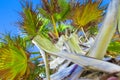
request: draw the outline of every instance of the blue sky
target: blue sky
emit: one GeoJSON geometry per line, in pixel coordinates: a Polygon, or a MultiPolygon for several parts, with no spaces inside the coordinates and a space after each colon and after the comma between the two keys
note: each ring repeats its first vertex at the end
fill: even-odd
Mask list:
{"type": "MultiPolygon", "coordinates": [[[[19,1],[21,0],[0,0],[0,33],[12,32],[10,33],[13,34],[19,34],[20,32],[18,28],[15,24],[15,22],[19,20],[20,17],[19,16],[17,12],[18,11],[22,10],[21,9],[21,7],[19,1]]],[[[32,0],[34,4],[40,4],[40,0],[32,0]]],[[[103,0],[103,4],[105,4],[111,0],[103,0]]]]}
{"type": "MultiPolygon", "coordinates": [[[[19,34],[20,32],[18,28],[15,24],[15,22],[17,22],[20,18],[19,14],[17,12],[21,10],[21,6],[19,2],[21,0],[0,0],[0,33],[12,32],[10,33],[13,34],[19,34]]],[[[34,4],[39,4],[40,2],[40,0],[34,0],[34,4]]]]}

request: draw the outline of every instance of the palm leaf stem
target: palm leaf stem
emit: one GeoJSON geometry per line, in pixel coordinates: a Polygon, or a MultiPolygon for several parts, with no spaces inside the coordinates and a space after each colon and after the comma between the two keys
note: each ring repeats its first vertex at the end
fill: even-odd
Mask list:
{"type": "Polygon", "coordinates": [[[88,39],[82,26],[81,29],[85,37],[86,41],[88,41],[88,39]]]}
{"type": "Polygon", "coordinates": [[[51,67],[49,67],[48,54],[46,53],[43,54],[44,57],[43,57],[45,65],[46,74],[47,80],[50,80],[50,69],[49,68],[51,67]]]}
{"type": "MultiPolygon", "coordinates": [[[[50,74],[49,67],[48,54],[46,54],[40,47],[39,50],[41,54],[44,61],[45,65],[46,74],[47,80],[50,80],[50,74]]],[[[34,42],[33,41],[33,43],[34,43],[34,42]]]]}
{"type": "Polygon", "coordinates": [[[42,58],[42,56],[37,56],[35,57],[30,59],[30,61],[32,61],[36,60],[40,58],[42,58]]]}
{"type": "Polygon", "coordinates": [[[59,37],[58,32],[57,30],[55,21],[53,15],[51,15],[51,19],[52,19],[53,26],[55,33],[56,37],[58,38],[59,37]]]}

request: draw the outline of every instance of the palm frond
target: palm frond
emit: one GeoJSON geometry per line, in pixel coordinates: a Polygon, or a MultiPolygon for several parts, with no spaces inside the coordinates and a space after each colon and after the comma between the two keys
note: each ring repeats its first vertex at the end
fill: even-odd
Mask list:
{"type": "Polygon", "coordinates": [[[60,11],[61,12],[57,13],[54,14],[56,21],[62,21],[66,20],[66,19],[70,12],[70,4],[65,0],[58,0],[58,4],[60,7],[60,11]]]}
{"type": "Polygon", "coordinates": [[[72,3],[73,7],[72,5],[71,13],[69,17],[69,18],[73,20],[73,24],[77,27],[79,28],[82,27],[93,25],[97,23],[101,20],[103,11],[102,9],[99,9],[100,2],[95,1],[97,2],[92,2],[92,0],[88,0],[85,4],[80,4],[79,2],[75,3],[72,3]]]}
{"type": "Polygon", "coordinates": [[[111,52],[113,53],[108,55],[111,55],[113,57],[117,56],[118,54],[119,56],[120,50],[120,42],[115,41],[111,41],[109,45],[107,50],[109,51],[107,52],[111,52]]]}
{"type": "Polygon", "coordinates": [[[62,21],[66,19],[66,17],[68,14],[70,10],[70,4],[65,0],[50,0],[50,2],[47,0],[42,0],[43,4],[42,8],[40,8],[40,13],[45,17],[51,19],[52,14],[56,22],[57,21],[62,21]]]}
{"type": "Polygon", "coordinates": [[[38,35],[39,30],[41,27],[43,23],[42,22],[38,16],[38,12],[36,11],[36,7],[34,10],[32,3],[33,2],[24,1],[22,2],[21,2],[23,10],[20,14],[21,14],[22,20],[18,22],[20,27],[22,27],[23,30],[27,33],[28,33],[31,38],[35,36],[37,33],[38,35]]]}
{"type": "Polygon", "coordinates": [[[42,0],[43,4],[42,8],[39,9],[40,14],[44,16],[44,17],[48,19],[52,22],[55,34],[55,35],[58,39],[59,35],[56,27],[56,23],[61,21],[65,21],[63,20],[67,19],[67,17],[70,11],[70,4],[65,0],[49,0],[51,1],[47,0],[42,0]]]}
{"type": "Polygon", "coordinates": [[[1,41],[2,45],[0,48],[0,73],[1,71],[0,75],[0,79],[7,80],[18,80],[23,78],[27,78],[30,73],[30,68],[32,68],[32,63],[30,62],[29,61],[30,54],[26,51],[26,45],[27,45],[25,41],[19,37],[17,37],[11,38],[10,35],[8,35],[4,37],[3,41],[2,43],[1,41]],[[28,66],[29,65],[31,66],[28,66]]]}
{"type": "Polygon", "coordinates": [[[2,47],[3,46],[10,46],[8,47],[13,46],[18,46],[18,45],[22,47],[22,49],[26,50],[34,45],[30,44],[33,43],[28,39],[30,38],[26,37],[22,38],[20,35],[16,36],[12,36],[8,33],[9,34],[4,34],[2,37],[4,38],[1,38],[1,43],[0,41],[2,47]]]}

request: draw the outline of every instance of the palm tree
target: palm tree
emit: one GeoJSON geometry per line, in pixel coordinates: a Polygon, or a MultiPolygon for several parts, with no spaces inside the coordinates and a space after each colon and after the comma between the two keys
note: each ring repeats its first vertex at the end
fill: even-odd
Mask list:
{"type": "Polygon", "coordinates": [[[29,35],[33,43],[39,48],[40,52],[43,56],[46,65],[47,75],[47,79],[50,80],[50,78],[48,66],[48,62],[46,58],[46,52],[52,55],[55,55],[63,58],[73,62],[85,68],[89,69],[93,69],[103,71],[109,73],[119,72],[120,71],[120,67],[116,65],[100,60],[97,60],[103,58],[108,45],[115,31],[115,28],[117,20],[119,0],[114,0],[110,3],[109,8],[111,8],[111,10],[109,9],[112,13],[110,17],[109,14],[111,13],[108,11],[109,13],[107,13],[103,26],[99,32],[98,36],[96,39],[94,44],[91,48],[87,55],[87,56],[82,56],[86,54],[83,54],[84,50],[81,49],[81,45],[80,47],[78,41],[79,43],[78,35],[76,38],[76,32],[70,34],[70,36],[63,35],[61,36],[63,41],[61,42],[60,43],[58,39],[58,43],[64,44],[65,46],[62,45],[62,47],[66,47],[66,50],[62,49],[58,46],[60,46],[59,44],[57,45],[51,41],[49,36],[48,35],[49,29],[47,33],[45,33],[43,31],[46,25],[43,25],[45,21],[41,18],[47,17],[45,18],[50,19],[54,27],[55,32],[57,37],[58,37],[58,34],[56,28],[56,22],[58,21],[62,21],[64,17],[64,16],[68,16],[69,17],[65,17],[67,19],[72,19],[74,24],[79,28],[84,27],[91,27],[89,26],[94,24],[92,23],[98,23],[101,18],[102,12],[103,11],[98,9],[99,2],[94,3],[93,4],[91,0],[89,1],[84,5],[82,5],[82,6],[77,3],[72,6],[69,8],[70,5],[67,3],[68,8],[66,9],[65,7],[65,13],[69,13],[69,9],[71,9],[69,14],[70,15],[66,14],[61,15],[63,12],[59,15],[59,8],[61,12],[63,10],[64,10],[63,6],[62,5],[63,4],[62,2],[65,2],[66,4],[65,0],[50,0],[50,2],[47,1],[49,0],[43,0],[43,7],[39,9],[40,11],[41,12],[34,11],[37,9],[33,9],[31,4],[27,3],[28,4],[23,7],[22,17],[23,19],[20,23],[20,25],[25,32],[29,35]],[[88,15],[89,11],[91,11],[90,15],[88,15]],[[47,35],[47,37],[43,35],[43,33],[47,35]],[[102,62],[104,64],[100,66],[99,66],[102,62]],[[118,6],[117,7],[116,9],[114,5],[118,6]],[[95,9],[92,11],[90,10],[92,9],[90,8],[95,9]],[[75,13],[71,11],[75,11],[77,13],[75,13]],[[103,69],[107,67],[110,67],[106,69],[103,69]],[[104,45],[102,48],[101,46],[104,44],[104,45]],[[88,56],[90,56],[94,57],[92,58],[88,56]],[[61,2],[61,7],[60,4],[59,2],[61,2]],[[40,18],[39,15],[42,15],[40,18]],[[82,9],[81,10],[81,11],[78,10],[82,9]],[[93,59],[96,58],[98,59],[93,59]],[[101,53],[101,57],[100,55],[101,53]]]}

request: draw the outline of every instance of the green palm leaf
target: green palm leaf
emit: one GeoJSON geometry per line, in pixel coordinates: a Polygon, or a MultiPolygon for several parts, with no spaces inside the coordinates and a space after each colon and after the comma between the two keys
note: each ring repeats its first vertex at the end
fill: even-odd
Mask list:
{"type": "Polygon", "coordinates": [[[25,39],[23,39],[19,37],[15,37],[11,38],[10,35],[8,35],[4,37],[4,40],[3,38],[1,44],[2,42],[2,44],[0,48],[0,78],[4,80],[22,80],[20,79],[25,78],[25,80],[28,76],[30,72],[30,67],[27,65],[31,65],[31,62],[29,62],[29,55],[27,51],[25,51],[26,49],[26,44],[27,46],[25,39]]]}
{"type": "MultiPolygon", "coordinates": [[[[16,50],[11,49],[7,48],[1,48],[0,51],[0,56],[1,60],[0,63],[1,61],[0,68],[0,72],[4,72],[0,74],[0,77],[3,79],[7,79],[5,80],[12,79],[13,80],[15,77],[19,79],[21,77],[24,75],[27,69],[27,61],[26,54],[25,56],[23,52],[25,51],[21,50],[20,51],[16,49],[16,50]],[[18,75],[19,73],[19,77],[18,75]]],[[[15,49],[14,46],[13,48],[15,49]]]]}
{"type": "Polygon", "coordinates": [[[56,22],[57,21],[61,21],[65,20],[70,10],[70,4],[65,0],[50,0],[50,2],[46,1],[47,0],[42,0],[43,2],[43,7],[39,9],[41,14],[45,17],[49,19],[51,19],[52,14],[56,22]]]}
{"type": "Polygon", "coordinates": [[[120,42],[115,41],[111,41],[109,45],[107,51],[108,49],[109,54],[113,57],[114,57],[120,54],[120,42]]]}
{"type": "Polygon", "coordinates": [[[38,34],[40,29],[43,24],[43,23],[39,16],[37,11],[35,10],[37,9],[33,9],[33,7],[32,2],[24,1],[22,2],[21,2],[23,9],[23,11],[19,14],[21,14],[22,20],[18,22],[19,26],[22,27],[23,31],[24,31],[29,34],[30,38],[32,38],[37,34],[38,34]]]}
{"type": "Polygon", "coordinates": [[[57,21],[61,21],[65,20],[68,15],[70,11],[70,4],[67,4],[69,3],[65,0],[58,0],[58,3],[60,6],[61,11],[58,13],[56,13],[54,14],[56,22],[57,21]]]}
{"type": "Polygon", "coordinates": [[[92,2],[92,0],[90,0],[84,4],[81,5],[78,1],[78,3],[74,3],[72,4],[73,6],[71,10],[71,12],[69,18],[70,19],[74,20],[73,21],[73,23],[77,28],[78,26],[78,28],[87,26],[92,25],[99,22],[100,21],[102,17],[103,11],[102,9],[99,9],[100,2],[98,1],[99,2],[95,1],[97,2],[92,2]]]}
{"type": "Polygon", "coordinates": [[[40,14],[41,14],[46,18],[50,20],[52,22],[55,34],[55,35],[58,39],[59,35],[58,32],[56,26],[57,28],[56,23],[58,22],[66,20],[68,15],[70,11],[70,4],[66,1],[68,0],[49,0],[51,1],[46,0],[42,0],[43,4],[42,8],[39,9],[40,14]]]}

